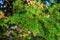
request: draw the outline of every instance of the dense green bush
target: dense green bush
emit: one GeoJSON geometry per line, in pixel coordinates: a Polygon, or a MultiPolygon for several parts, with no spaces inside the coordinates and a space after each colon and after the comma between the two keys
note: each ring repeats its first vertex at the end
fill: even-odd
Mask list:
{"type": "MultiPolygon", "coordinates": [[[[44,40],[47,39],[47,40],[60,40],[60,18],[59,17],[60,17],[60,4],[58,4],[57,3],[52,6],[48,7],[48,9],[47,8],[43,8],[43,9],[39,8],[39,6],[42,3],[39,1],[39,2],[35,1],[35,3],[32,5],[31,6],[28,6],[27,4],[24,4],[24,1],[23,0],[22,1],[21,0],[17,0],[13,2],[13,9],[14,9],[14,13],[13,16],[10,16],[7,19],[2,19],[0,20],[0,25],[2,26],[0,27],[0,34],[1,36],[5,35],[6,31],[8,30],[8,24],[16,24],[16,25],[20,25],[21,28],[23,29],[23,31],[22,34],[26,34],[26,32],[31,31],[32,33],[27,36],[24,36],[24,37],[23,36],[21,40],[44,40]],[[38,38],[39,35],[41,38],[38,38]],[[45,39],[43,39],[44,37],[45,39]],[[7,24],[7,23],[9,23],[7,24]],[[35,39],[36,38],[36,39],[35,39]]],[[[13,38],[14,40],[19,40],[17,38],[18,35],[21,35],[21,32],[20,32],[18,34],[14,31],[13,35],[14,34],[14,37],[13,38]]]]}

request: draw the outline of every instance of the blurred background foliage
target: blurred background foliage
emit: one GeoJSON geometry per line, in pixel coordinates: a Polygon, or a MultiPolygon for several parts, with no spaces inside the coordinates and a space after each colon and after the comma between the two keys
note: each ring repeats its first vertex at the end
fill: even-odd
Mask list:
{"type": "MultiPolygon", "coordinates": [[[[4,37],[5,36],[6,36],[6,33],[9,29],[10,30],[14,32],[12,34],[14,35],[12,36],[13,38],[10,38],[11,35],[8,37],[6,37],[6,39],[7,40],[9,39],[9,38],[13,40],[60,40],[60,3],[57,3],[51,6],[47,7],[46,6],[45,4],[42,5],[40,4],[43,3],[39,0],[30,1],[33,2],[31,4],[33,5],[31,5],[26,2],[24,1],[26,0],[17,0],[13,2],[13,7],[14,11],[13,16],[9,16],[8,18],[4,19],[0,19],[0,36],[4,37]],[[12,26],[9,27],[10,24],[14,24],[19,26],[22,30],[21,32],[19,31],[20,32],[16,32],[16,30],[11,30],[10,27],[12,26]],[[41,9],[40,5],[41,6],[43,7],[41,9]],[[43,6],[44,5],[44,8],[43,6]]],[[[6,40],[4,39],[2,38],[0,38],[2,40],[6,40]]],[[[8,34],[8,33],[7,32],[7,34],[8,34]]]]}

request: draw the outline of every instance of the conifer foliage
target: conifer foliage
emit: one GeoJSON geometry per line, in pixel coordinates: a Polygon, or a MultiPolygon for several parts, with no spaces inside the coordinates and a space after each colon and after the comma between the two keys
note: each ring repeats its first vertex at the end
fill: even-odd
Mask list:
{"type": "Polygon", "coordinates": [[[3,16],[4,15],[4,11],[3,13],[1,9],[0,14],[1,15],[3,15],[1,16],[0,17],[0,39],[3,40],[60,40],[60,3],[53,3],[53,6],[52,4],[49,6],[45,4],[45,3],[40,0],[12,0],[14,1],[10,4],[14,6],[13,7],[11,10],[13,9],[12,14],[14,15],[12,15],[8,13],[10,15],[8,16],[3,16]],[[5,17],[7,18],[2,18],[5,17]]]}

